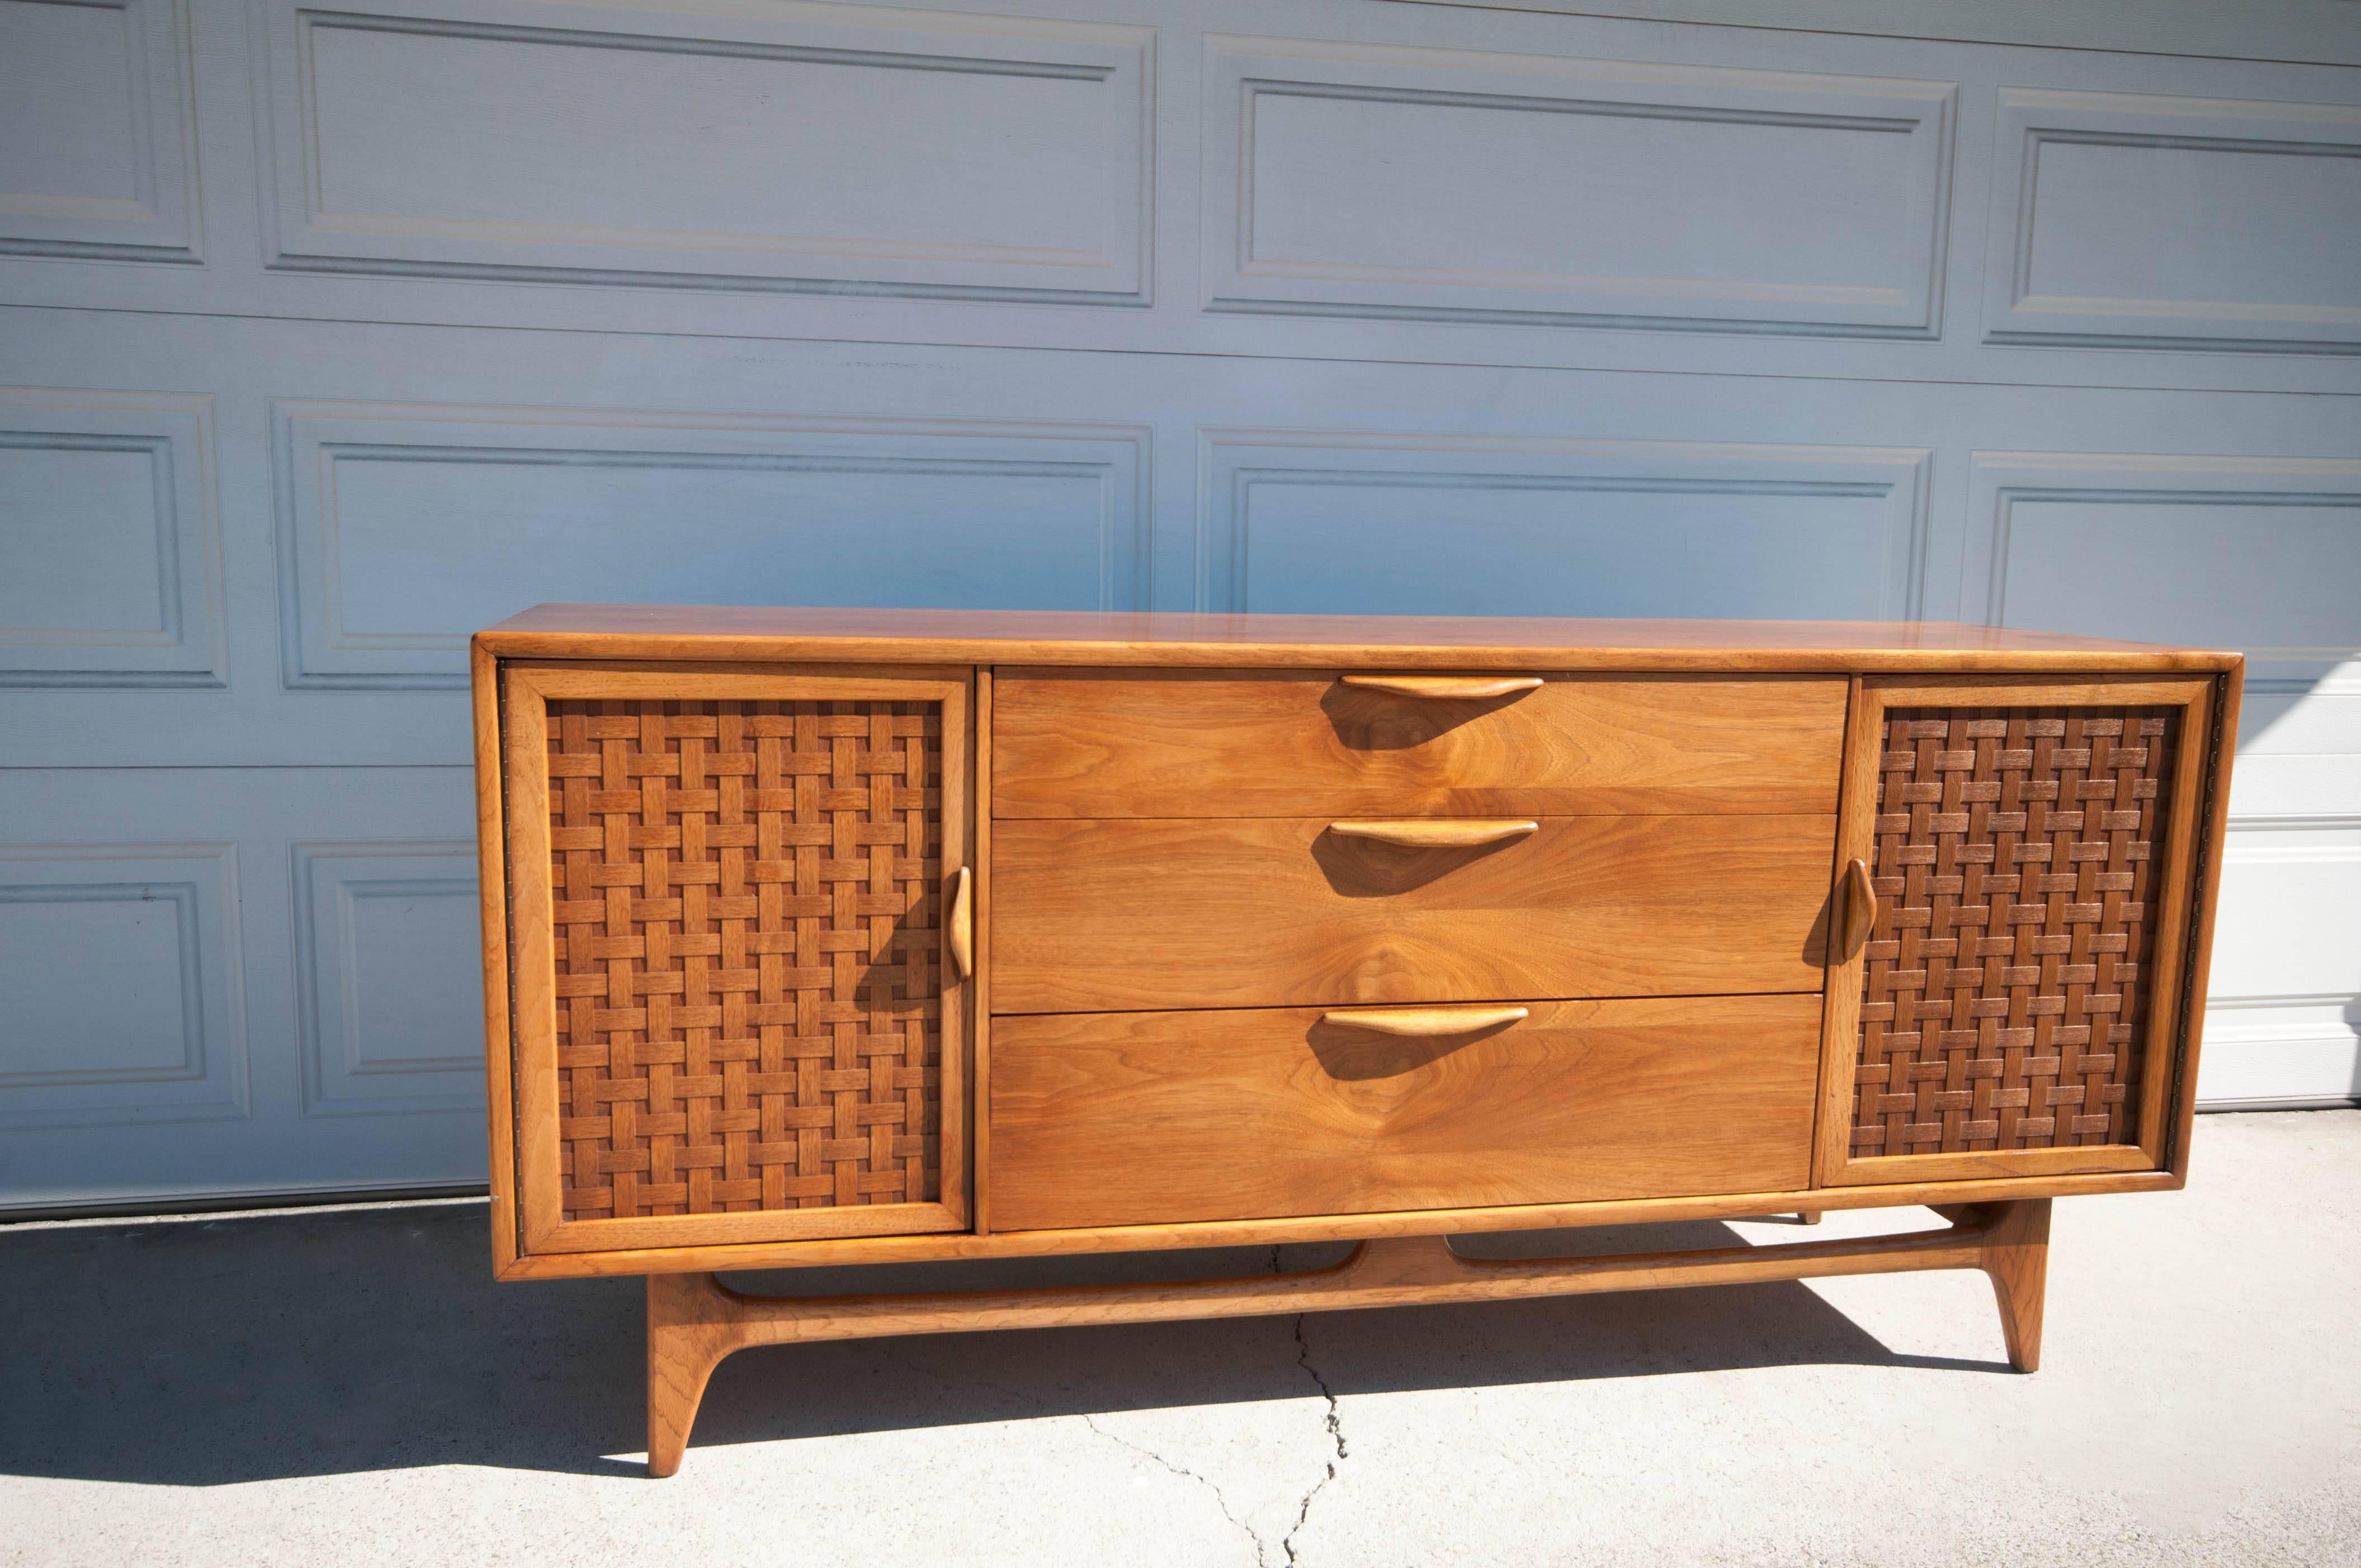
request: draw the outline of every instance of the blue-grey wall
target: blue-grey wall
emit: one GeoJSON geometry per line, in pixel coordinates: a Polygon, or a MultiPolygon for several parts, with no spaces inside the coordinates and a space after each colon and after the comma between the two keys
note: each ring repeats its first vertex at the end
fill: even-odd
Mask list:
{"type": "Polygon", "coordinates": [[[0,2],[0,1206],[467,1181],[481,1175],[465,634],[541,599],[1958,619],[2241,646],[2254,658],[2203,1090],[2214,1101],[2353,1094],[2361,989],[2361,6],[2285,0],[2221,13],[2178,0],[2019,17],[2003,6],[1686,0],[1663,15],[1780,20],[1794,31],[1372,0],[1089,0],[937,6],[544,0],[0,2]]]}

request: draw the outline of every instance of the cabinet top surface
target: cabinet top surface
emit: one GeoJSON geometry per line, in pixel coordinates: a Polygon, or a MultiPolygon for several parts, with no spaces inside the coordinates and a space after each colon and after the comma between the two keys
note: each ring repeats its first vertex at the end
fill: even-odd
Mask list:
{"type": "Polygon", "coordinates": [[[542,604],[478,633],[481,652],[506,658],[912,661],[1006,663],[1195,665],[1383,663],[1467,667],[1543,663],[1559,667],[1823,671],[2114,669],[2213,670],[2237,666],[2238,653],[1952,622],[1568,619],[542,604]]]}

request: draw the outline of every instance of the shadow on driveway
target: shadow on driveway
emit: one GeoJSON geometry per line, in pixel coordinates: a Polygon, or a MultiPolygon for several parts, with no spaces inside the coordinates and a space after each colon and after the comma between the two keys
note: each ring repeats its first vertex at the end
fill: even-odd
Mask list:
{"type": "MultiPolygon", "coordinates": [[[[497,1285],[491,1280],[483,1207],[464,1205],[0,1232],[0,1474],[193,1486],[452,1464],[636,1476],[643,1441],[642,1283],[637,1278],[497,1285]]],[[[716,1374],[692,1442],[701,1446],[1156,1408],[1302,1398],[1310,1390],[1290,1317],[986,1333],[769,1348],[730,1357],[716,1374]]],[[[1337,1314],[1400,1326],[1324,1374],[1336,1396],[1813,1364],[2005,1371],[2002,1364],[1895,1355],[1801,1284],[1784,1283],[1337,1314]]],[[[820,1270],[735,1278],[744,1288],[832,1291],[1235,1276],[1268,1270],[1275,1255],[1260,1250],[820,1270]]],[[[1494,1255],[1734,1245],[1726,1226],[1699,1224],[1488,1241],[1494,1255]]],[[[1342,1249],[1287,1248],[1289,1269],[1329,1260],[1342,1249]]]]}

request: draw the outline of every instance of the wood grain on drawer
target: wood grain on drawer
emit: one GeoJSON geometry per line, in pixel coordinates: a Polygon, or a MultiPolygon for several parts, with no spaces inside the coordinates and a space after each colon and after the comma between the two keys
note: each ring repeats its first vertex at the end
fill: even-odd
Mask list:
{"type": "Polygon", "coordinates": [[[1788,1190],[1808,1183],[1820,1002],[1813,994],[1532,1003],[1528,1019],[1482,1033],[1404,1039],[1322,1022],[1322,1009],[1030,1016],[994,1025],[989,1180],[995,1228],[1031,1229],[1788,1190]]]}
{"type": "Polygon", "coordinates": [[[993,735],[994,812],[1014,817],[1114,817],[1431,811],[1582,815],[1640,812],[1825,813],[1836,809],[1847,687],[1841,677],[1547,676],[1537,688],[1477,700],[1419,696],[1345,684],[1335,674],[1005,670],[997,680],[993,735]]]}
{"type": "Polygon", "coordinates": [[[1412,849],[1342,836],[1323,817],[997,822],[991,859],[994,1012],[1042,1013],[1818,990],[1835,820],[1830,816],[1538,817],[1535,831],[1485,847],[1412,849]]]}

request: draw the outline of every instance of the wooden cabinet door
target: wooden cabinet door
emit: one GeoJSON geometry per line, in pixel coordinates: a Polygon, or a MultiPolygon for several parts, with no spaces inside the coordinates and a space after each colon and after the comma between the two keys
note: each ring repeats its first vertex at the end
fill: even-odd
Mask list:
{"type": "Polygon", "coordinates": [[[2198,921],[2196,875],[2220,745],[2212,729],[2220,703],[2211,679],[2125,677],[2050,681],[1895,678],[1863,680],[1850,715],[1837,861],[1819,1135],[1818,1180],[1834,1185],[2158,1169],[2193,1076],[2189,987],[2198,921]]]}
{"type": "Polygon", "coordinates": [[[511,1053],[495,1069],[495,1167],[500,1163],[499,1106],[512,1096],[513,1212],[522,1253],[588,1252],[964,1229],[968,1223],[964,946],[952,940],[970,838],[971,673],[848,669],[753,673],[511,663],[500,670],[511,1053]]]}

